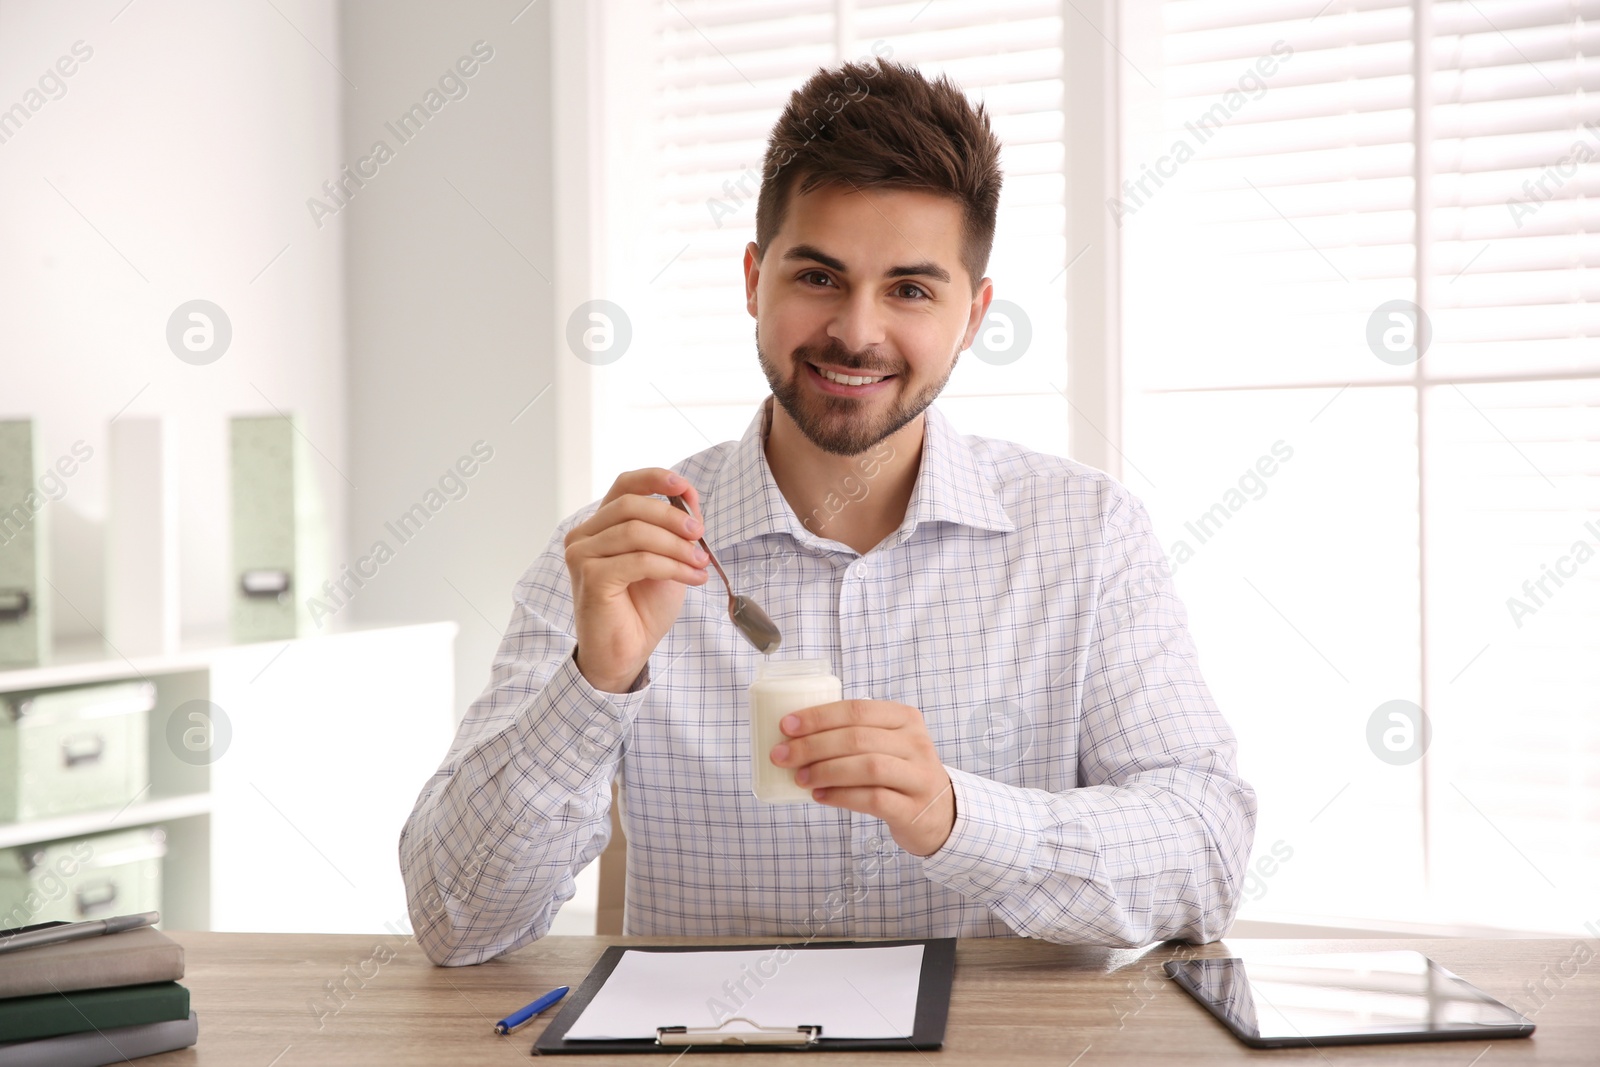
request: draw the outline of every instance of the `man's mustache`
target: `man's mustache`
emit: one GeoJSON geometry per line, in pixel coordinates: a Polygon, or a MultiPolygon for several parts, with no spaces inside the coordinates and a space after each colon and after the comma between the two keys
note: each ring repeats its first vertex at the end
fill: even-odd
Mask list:
{"type": "Polygon", "coordinates": [[[897,368],[871,365],[867,353],[853,353],[835,340],[821,349],[805,346],[797,347],[794,352],[796,362],[817,362],[843,368],[863,376],[886,376],[900,374],[897,368]]]}

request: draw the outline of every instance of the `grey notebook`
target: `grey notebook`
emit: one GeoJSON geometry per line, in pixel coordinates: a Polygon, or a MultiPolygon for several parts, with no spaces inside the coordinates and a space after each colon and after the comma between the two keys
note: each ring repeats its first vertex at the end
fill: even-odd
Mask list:
{"type": "Polygon", "coordinates": [[[141,928],[8,952],[0,963],[0,998],[177,980],[184,976],[184,949],[154,927],[141,928]]]}
{"type": "Polygon", "coordinates": [[[191,1011],[187,1019],[169,1021],[63,1035],[38,1040],[0,1044],[0,1067],[100,1067],[195,1045],[198,1034],[197,1015],[191,1011]]]}

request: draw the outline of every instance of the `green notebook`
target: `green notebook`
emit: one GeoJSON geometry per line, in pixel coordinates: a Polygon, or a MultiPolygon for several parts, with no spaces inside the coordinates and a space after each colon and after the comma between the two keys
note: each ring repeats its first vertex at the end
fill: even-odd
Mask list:
{"type": "Polygon", "coordinates": [[[187,989],[176,982],[154,983],[0,999],[0,1043],[188,1018],[190,997],[187,989]]]}

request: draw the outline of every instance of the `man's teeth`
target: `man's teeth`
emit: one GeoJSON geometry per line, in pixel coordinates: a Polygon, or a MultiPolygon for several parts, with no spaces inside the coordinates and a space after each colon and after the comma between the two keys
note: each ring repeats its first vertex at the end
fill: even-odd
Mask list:
{"type": "Polygon", "coordinates": [[[882,380],[886,376],[872,377],[850,376],[837,374],[827,369],[817,368],[820,375],[829,380],[842,384],[853,386],[871,383],[882,380]]]}

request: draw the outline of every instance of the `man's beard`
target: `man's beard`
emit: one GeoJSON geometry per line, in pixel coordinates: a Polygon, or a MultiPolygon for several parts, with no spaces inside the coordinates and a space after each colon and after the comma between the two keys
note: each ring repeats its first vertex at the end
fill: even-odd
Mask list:
{"type": "Polygon", "coordinates": [[[854,354],[832,337],[821,351],[803,346],[794,351],[792,371],[786,378],[764,350],[756,330],[756,345],[759,362],[775,398],[809,441],[827,453],[846,457],[861,455],[911,422],[927,408],[946,386],[959,358],[959,351],[943,378],[910,398],[902,396],[883,414],[868,413],[876,399],[826,395],[811,389],[801,380],[807,359],[846,368],[865,376],[893,374],[904,380],[904,374],[897,368],[873,366],[868,353],[854,354]]]}

